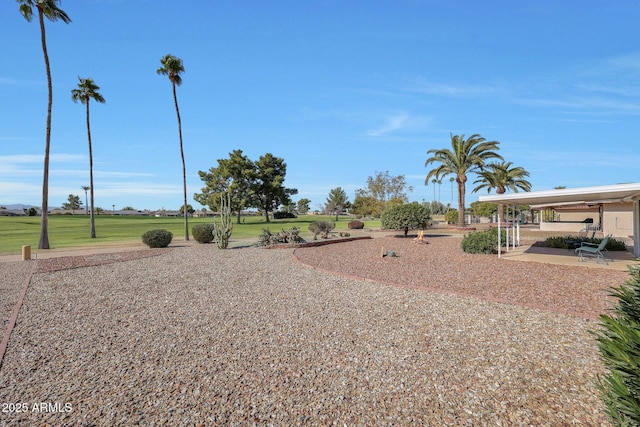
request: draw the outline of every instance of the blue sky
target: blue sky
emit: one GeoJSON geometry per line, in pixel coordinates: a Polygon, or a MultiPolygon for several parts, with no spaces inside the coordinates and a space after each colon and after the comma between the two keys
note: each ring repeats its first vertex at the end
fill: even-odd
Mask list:
{"type": "MultiPolygon", "coordinates": [[[[169,80],[155,73],[161,57],[170,52],[184,60],[185,71],[178,95],[182,119],[189,201],[203,185],[196,172],[208,169],[237,148],[254,160],[268,152],[287,161],[286,186],[300,190],[294,199],[309,198],[313,209],[320,208],[332,188],[343,187],[352,202],[356,193],[377,170],[405,176],[412,200],[433,200],[434,185],[425,186],[427,150],[450,147],[450,133],[482,136],[500,142],[500,152],[507,160],[529,171],[533,190],[638,182],[640,158],[637,139],[640,110],[640,52],[639,37],[640,7],[636,0],[516,1],[218,1],[189,3],[165,0],[65,0],[60,4],[74,22],[46,22],[54,89],[49,206],[60,206],[71,192],[85,198],[80,187],[89,183],[84,105],[72,103],[70,93],[82,76],[94,78],[107,104],[90,103],[96,205],[103,208],[176,209],[182,204],[182,176],[176,120],[169,80]]],[[[0,2],[0,52],[5,66],[0,69],[0,204],[40,204],[45,135],[47,89],[37,18],[28,24],[19,13],[17,1],[0,2]]],[[[435,194],[444,204],[452,201],[448,181],[435,194]]],[[[473,194],[467,186],[467,204],[487,192],[473,194]]]]}

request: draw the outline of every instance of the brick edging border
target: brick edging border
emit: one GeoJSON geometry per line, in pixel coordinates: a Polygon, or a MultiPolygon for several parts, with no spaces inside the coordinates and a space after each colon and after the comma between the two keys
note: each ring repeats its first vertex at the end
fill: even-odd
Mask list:
{"type": "Polygon", "coordinates": [[[35,273],[37,269],[37,259],[33,264],[33,265],[26,279],[22,290],[16,302],[3,336],[2,342],[0,344],[0,368],[1,370],[9,340],[17,321],[18,316],[28,289],[32,277],[35,273]]]}

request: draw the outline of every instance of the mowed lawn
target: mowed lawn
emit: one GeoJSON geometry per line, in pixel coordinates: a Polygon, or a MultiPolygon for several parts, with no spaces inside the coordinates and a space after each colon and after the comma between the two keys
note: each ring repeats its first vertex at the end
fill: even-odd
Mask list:
{"type": "MultiPolygon", "coordinates": [[[[50,215],[49,220],[49,240],[51,249],[70,247],[97,246],[118,243],[140,242],[142,234],[153,229],[165,229],[172,232],[175,240],[182,240],[184,233],[184,219],[180,217],[126,216],[99,215],[95,216],[96,239],[89,238],[90,220],[89,215],[50,215]]],[[[296,226],[300,228],[305,239],[308,237],[308,224],[320,220],[332,220],[336,225],[335,230],[346,230],[350,218],[342,216],[336,223],[334,217],[318,215],[304,215],[294,219],[276,220],[266,223],[264,216],[243,216],[239,225],[234,217],[233,239],[246,239],[253,238],[257,241],[259,235],[264,228],[269,228],[273,233],[296,226]]],[[[30,245],[33,249],[38,247],[41,225],[41,217],[0,217],[0,254],[19,253],[23,245],[30,245]]],[[[189,235],[194,224],[213,222],[214,218],[189,218],[189,235]]],[[[365,221],[365,227],[376,228],[380,226],[380,221],[365,221]]]]}

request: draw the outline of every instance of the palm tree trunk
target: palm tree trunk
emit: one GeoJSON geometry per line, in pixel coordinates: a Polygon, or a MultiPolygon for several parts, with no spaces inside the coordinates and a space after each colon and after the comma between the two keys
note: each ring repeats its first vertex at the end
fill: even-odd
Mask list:
{"type": "Polygon", "coordinates": [[[90,238],[96,238],[95,228],[94,209],[94,192],[93,171],[92,148],[92,144],[90,128],[90,115],[89,104],[90,100],[89,96],[86,96],[86,120],[88,139],[89,154],[90,172],[90,197],[91,201],[90,212],[90,238]]]}
{"type": "Polygon", "coordinates": [[[183,143],[181,127],[181,119],[178,105],[175,82],[172,79],[172,86],[175,106],[177,115],[179,136],[183,175],[183,189],[184,199],[183,204],[184,226],[184,240],[189,242],[188,221],[187,196],[186,175],[186,167],[184,154],[183,147],[183,143]]]}
{"type": "Polygon", "coordinates": [[[458,227],[465,227],[465,219],[464,215],[465,203],[465,194],[466,190],[465,185],[466,181],[466,177],[457,178],[458,184],[458,227]]]}
{"type": "Polygon", "coordinates": [[[41,7],[38,5],[38,11],[41,34],[41,40],[47,76],[48,92],[48,102],[46,128],[46,137],[44,163],[42,197],[42,204],[41,208],[42,212],[41,229],[38,249],[50,249],[48,234],[48,184],[49,170],[50,148],[51,123],[52,107],[52,81],[49,61],[46,43],[46,38],[44,20],[44,13],[41,7]]]}

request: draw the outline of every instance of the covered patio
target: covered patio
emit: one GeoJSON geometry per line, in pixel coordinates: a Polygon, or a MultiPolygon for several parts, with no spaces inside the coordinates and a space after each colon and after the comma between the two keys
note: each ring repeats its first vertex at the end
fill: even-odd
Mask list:
{"type": "MultiPolygon", "coordinates": [[[[634,257],[640,257],[640,183],[627,183],[603,186],[587,187],[568,189],[558,189],[530,192],[498,195],[480,196],[479,201],[495,203],[508,206],[529,205],[538,209],[562,206],[581,205],[600,206],[602,214],[600,220],[601,234],[633,240],[632,250],[634,257]],[[632,214],[630,228],[618,228],[618,216],[619,212],[628,212],[632,214]]],[[[504,220],[498,217],[499,224],[504,220]]]]}

